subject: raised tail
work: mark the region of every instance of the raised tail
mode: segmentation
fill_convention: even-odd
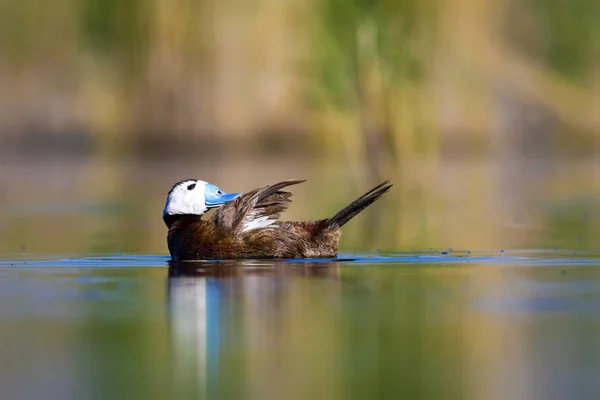
[[[332,217],[326,220],[325,219],[327,226],[331,226],[335,225],[341,227],[359,213],[378,199],[382,195],[387,192],[393,186],[388,179],[355,200]]]

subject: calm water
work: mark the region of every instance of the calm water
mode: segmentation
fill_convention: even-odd
[[[252,163],[247,160],[149,163],[107,160],[13,160],[0,168],[0,398],[145,399],[356,399],[379,398],[434,399],[600,399],[600,198],[599,162],[592,160],[484,160],[404,163],[388,177],[396,184],[391,192],[344,227],[340,260],[280,262],[264,261],[168,264],[165,226],[160,217],[166,193],[174,181],[192,176],[211,181],[230,191],[243,191],[288,178],[309,178],[307,182],[294,188],[294,201],[284,219],[312,219],[330,216],[377,182],[344,165],[268,158]],[[493,251],[457,251],[450,249],[497,249]]]
[[[167,256],[113,256],[41,259],[33,257],[3,259],[0,263],[0,384],[3,398],[163,398],[336,399],[392,398],[392,394],[412,399],[592,399],[600,394],[600,254],[591,252],[541,251],[469,252],[433,251],[409,254],[343,254],[338,260],[286,261],[205,262],[169,264]]]

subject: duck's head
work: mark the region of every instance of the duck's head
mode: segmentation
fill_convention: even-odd
[[[219,187],[201,180],[189,179],[175,184],[169,192],[167,198],[165,207],[163,213],[163,217],[179,215],[202,215],[212,208],[216,208],[238,197],[241,193],[227,193]]]

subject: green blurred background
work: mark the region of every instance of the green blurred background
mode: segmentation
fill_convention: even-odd
[[[167,189],[177,180],[194,176],[217,184],[230,191],[244,191],[283,179],[303,177],[310,181],[294,189],[296,201],[287,218],[323,218],[384,178],[394,180],[394,192],[346,228],[342,246],[346,250],[457,248],[479,249],[560,247],[577,249],[598,247],[600,178],[597,158],[600,118],[600,4],[594,0],[553,1],[407,0],[259,0],[251,2],[236,0],[2,0],[0,12],[0,252],[66,253],[97,252],[165,253],[165,229],[160,217]]]
[[[5,398],[209,398],[292,399],[323,398],[524,399],[598,398],[600,271],[596,266],[600,247],[600,5],[597,0],[254,0],[0,0],[0,390]],[[294,201],[286,219],[326,218],[385,178],[395,182],[391,192],[343,228],[341,252],[434,253],[429,264],[416,257],[322,264],[258,263],[210,266],[190,277],[178,276],[166,267],[166,233],[161,214],[171,184],[188,177],[200,178],[237,193],[289,178],[309,178],[305,184],[294,187]],[[467,257],[460,264],[443,264],[431,247]],[[515,254],[535,255],[526,266],[514,261]],[[468,250],[481,250],[498,257],[478,259]],[[543,248],[535,254],[497,250]],[[109,258],[105,253],[129,253],[135,257]],[[102,258],[86,259],[88,253],[102,253]]]

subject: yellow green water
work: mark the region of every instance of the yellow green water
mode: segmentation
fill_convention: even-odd
[[[331,399],[398,398],[421,399],[554,399],[599,397],[600,267],[598,164],[592,160],[555,161],[551,160],[408,162],[388,174],[395,185],[391,192],[345,226],[338,260],[221,262],[169,264],[161,213],[166,194],[173,182],[190,176],[205,179],[230,191],[243,191],[288,178],[308,178],[308,183],[296,186],[287,219],[322,218],[332,214],[376,183],[359,171],[352,172],[342,163],[230,159],[215,161],[148,163],[92,160],[69,161],[51,159],[4,163],[0,196],[0,387],[2,398],[52,398],[145,399],[158,398]]]
[[[208,262],[169,264],[165,256],[112,256],[34,260],[5,260],[0,263],[0,381],[5,398],[159,398],[362,399],[366,398],[525,399],[595,398],[600,392],[596,377],[600,370],[600,319],[600,258],[598,253],[540,251],[492,253],[434,252],[408,254],[343,254],[338,261],[284,261]]]
[[[596,156],[600,129],[600,1],[438,0],[433,1],[293,0],[200,0],[11,0],[0,5],[0,399],[166,399],[528,399],[600,399],[599,366],[600,158]],[[204,179],[235,193],[292,178],[308,178],[307,183],[294,187],[294,201],[285,219],[326,218],[384,179],[392,179],[392,191],[344,227],[339,261],[169,264],[161,208],[172,183],[190,177]]]

